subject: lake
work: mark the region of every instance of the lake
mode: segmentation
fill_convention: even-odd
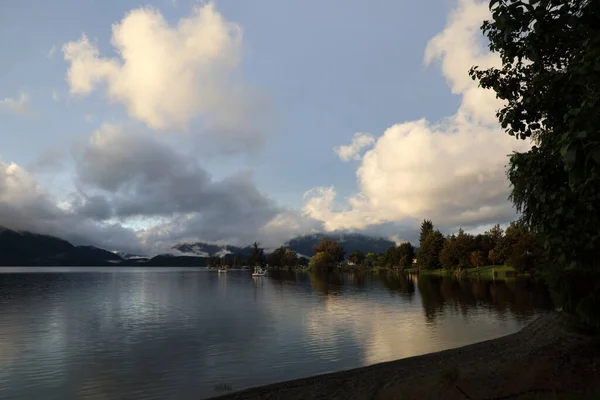
[[[513,333],[553,305],[545,286],[526,280],[513,280],[506,282],[443,279],[438,277],[407,277],[397,273],[315,275],[287,271],[273,272],[268,277],[252,278],[249,271],[230,271],[224,274],[201,268],[0,268],[0,399],[197,399],[222,394],[223,390],[235,390],[318,374],[354,368],[460,346]]]

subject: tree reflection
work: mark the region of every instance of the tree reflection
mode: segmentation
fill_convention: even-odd
[[[415,285],[412,277],[410,277],[401,272],[395,271],[389,271],[382,274],[379,277],[384,286],[392,293],[397,294],[405,295],[411,298],[414,296],[415,290]]]
[[[433,322],[437,314],[443,311],[444,305],[444,299],[441,293],[441,288],[442,278],[436,277],[425,277],[421,276],[417,278],[417,283],[423,306],[425,317],[428,322]]]
[[[344,281],[342,273],[334,272],[315,272],[310,273],[310,279],[311,285],[314,291],[320,294],[327,295],[339,295],[344,285]]]
[[[294,284],[299,281],[298,272],[293,270],[283,269],[276,269],[278,270],[273,270],[269,272],[269,277],[275,282],[281,284],[290,284],[290,283]]]
[[[476,308],[483,306],[495,310],[499,315],[508,312],[521,317],[528,317],[534,315],[536,311],[553,309],[553,302],[549,292],[544,284],[525,278],[503,281],[458,279],[451,277],[437,277],[420,275],[417,284],[421,298],[426,319],[430,322],[443,313],[448,309],[459,309],[464,316]]]
[[[367,287],[368,279],[368,273],[365,271],[357,271],[355,272],[351,272],[347,274],[349,282],[355,287],[361,289],[363,289]]]

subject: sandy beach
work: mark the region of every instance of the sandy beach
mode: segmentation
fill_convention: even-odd
[[[550,313],[538,318],[515,334],[458,348],[345,371],[274,384],[230,393],[213,399],[227,400],[240,399],[282,400],[307,399],[501,399],[507,398],[524,399],[600,399],[600,339],[576,334],[568,331],[563,325],[559,313]]]

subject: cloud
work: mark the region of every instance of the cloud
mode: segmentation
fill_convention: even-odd
[[[143,122],[152,129],[164,131],[173,130],[189,131],[191,121],[201,117],[206,134],[244,143],[237,148],[245,148],[254,143],[262,143],[263,127],[258,116],[263,105],[260,94],[248,86],[241,83],[236,72],[239,65],[242,40],[242,31],[239,25],[228,21],[217,11],[213,2],[195,7],[189,17],[180,19],[176,26],[171,26],[159,11],[151,7],[139,8],[131,11],[118,23],[113,24],[111,43],[118,57],[111,58],[102,56],[97,46],[84,34],[79,40],[66,43],[63,47],[64,58],[69,64],[67,79],[71,94],[87,95],[105,83],[109,100],[124,105],[130,116]]]
[[[29,107],[29,98],[27,94],[21,92],[18,98],[5,98],[2,100],[0,100],[0,108],[4,108],[15,114],[24,115],[31,114],[31,111]]]
[[[282,210],[258,230],[258,239],[264,248],[271,249],[281,245],[290,239],[305,234],[322,232],[323,228],[322,223],[311,218],[295,210]]]
[[[262,240],[277,234],[276,241],[303,230],[307,225],[302,225],[301,215],[291,224],[294,212],[283,209],[256,188],[251,171],[240,171],[221,180],[214,180],[194,157],[180,154],[151,135],[143,135],[122,127],[105,125],[94,134],[89,142],[76,150],[76,185],[80,195],[73,203],[74,211],[81,215],[98,221],[139,219],[160,219],[160,221],[138,235],[149,248],[181,241],[203,240],[245,245],[255,240]],[[277,227],[277,222],[285,218],[288,222],[287,227]]]
[[[195,158],[182,156],[150,135],[142,135],[134,131],[128,131],[122,127],[105,125],[93,135],[90,141],[76,155],[77,184],[82,192],[108,196],[116,217],[131,217],[149,215],[170,215],[195,211],[200,207],[202,201],[221,201],[217,198],[208,198],[207,188],[211,182],[209,174],[199,166]]]
[[[141,251],[142,247],[133,230],[124,228],[117,224],[101,224],[83,218],[66,208],[58,206],[58,201],[40,186],[35,177],[14,163],[7,163],[0,159],[0,226],[18,230],[27,230],[44,234],[52,234],[71,241],[76,244],[92,244],[109,249],[122,249],[132,252]]]
[[[429,42],[425,52],[425,63],[439,61],[451,91],[463,97],[457,113],[439,122],[430,122],[424,119],[396,124],[385,131],[376,141],[373,147],[365,153],[357,170],[359,192],[349,198],[346,204],[337,203],[335,187],[314,188],[305,195],[304,212],[323,223],[327,230],[360,229],[375,225],[400,221],[411,221],[415,224],[424,218],[433,219],[434,223],[446,226],[477,226],[495,222],[502,222],[515,217],[515,212],[508,201],[509,185],[505,175],[505,168],[510,152],[528,150],[530,143],[518,141],[504,133],[497,123],[495,113],[502,105],[492,92],[478,88],[468,75],[469,68],[474,65],[486,66],[499,65],[498,57],[486,51],[480,39],[481,35],[479,28],[483,20],[490,17],[487,3],[471,0],[460,0],[456,9],[450,14],[446,28]],[[356,134],[351,145],[338,148],[343,150],[340,156],[343,160],[356,157]]]
[[[51,96],[52,100],[56,102],[60,100],[60,96],[58,92],[54,90],[53,90],[51,94]]]
[[[47,54],[47,58],[51,59],[54,55],[57,49],[56,45],[52,45]]]
[[[343,145],[335,148],[334,150],[339,157],[342,161],[359,160],[361,159],[360,153],[362,150],[371,146],[375,143],[375,138],[368,134],[357,132],[354,136],[350,145]]]
[[[246,246],[256,240],[264,246],[273,247],[296,235],[316,229],[319,223],[305,218],[296,211],[283,209],[257,189],[250,171],[242,171],[221,180],[213,180],[195,159],[177,153],[157,140],[113,127],[104,126],[84,147],[75,147],[76,190],[60,199],[53,196],[37,181],[36,177],[17,165],[0,160],[0,226],[54,235],[78,244],[92,244],[111,250],[120,250],[132,253],[153,255],[167,251],[174,243],[202,241]],[[47,158],[54,160],[56,154],[49,152]],[[145,227],[133,226],[143,220]]]
[[[64,166],[65,160],[67,155],[63,149],[59,148],[52,148],[43,151],[27,166],[27,170],[34,173],[53,173],[60,169]]]

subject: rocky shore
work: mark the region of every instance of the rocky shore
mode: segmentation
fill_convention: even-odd
[[[569,332],[563,325],[559,314],[551,313],[540,317],[517,333],[491,340],[453,349],[361,368],[249,389],[213,398],[223,400],[244,399],[281,400],[308,399],[470,399],[580,399],[600,399],[600,339]]]

